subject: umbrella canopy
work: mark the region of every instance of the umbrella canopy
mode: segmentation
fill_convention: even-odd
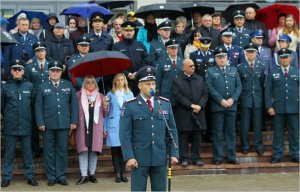
[[[89,19],[90,19],[91,15],[97,12],[101,13],[103,16],[103,18],[105,23],[109,21],[113,16],[113,15],[114,14],[105,8],[97,4],[94,4],[84,3],[82,4],[77,4],[69,8],[63,10],[61,14],[62,15],[72,15],[85,17]]]
[[[215,8],[211,5],[207,3],[199,2],[194,2],[196,3],[191,3],[183,4],[180,6],[184,11],[186,14],[187,19],[191,19],[193,11],[194,12],[198,12],[202,14],[200,15],[209,14],[213,14],[215,12]]]
[[[246,2],[248,3],[243,3],[233,4],[229,5],[222,13],[222,17],[226,19],[228,23],[233,23],[233,19],[232,15],[234,11],[239,10],[243,10],[244,12],[247,7],[252,7],[256,10],[260,8],[256,3],[250,3]]]
[[[1,26],[9,23],[9,21],[1,16],[0,17],[0,24]]]
[[[163,3],[159,3],[161,4],[154,4],[143,6],[140,7],[135,13],[134,17],[143,18],[144,18],[150,13],[154,14],[155,18],[165,18],[174,19],[179,16],[183,16],[184,15],[184,11],[178,6],[173,4],[167,3],[169,4]]]
[[[1,46],[6,46],[12,44],[17,44],[18,42],[15,38],[6,31],[5,30],[1,28]]]
[[[265,24],[267,28],[271,29],[277,27],[278,25],[278,16],[283,13],[287,15],[289,14],[293,14],[298,24],[299,22],[299,14],[300,14],[299,10],[296,6],[283,4],[272,4],[274,5],[267,6],[258,10],[256,15],[256,19],[259,20]]]
[[[33,18],[39,18],[41,21],[41,25],[45,28],[49,27],[48,26],[47,21],[47,17],[45,13],[41,12],[31,11],[23,10],[19,12],[10,18],[8,19],[9,23],[7,26],[7,30],[9,31],[11,29],[15,28],[16,24],[16,21],[19,14],[24,13],[25,13],[28,19],[31,20]]]
[[[96,77],[102,77],[108,75],[112,75],[117,73],[122,72],[132,66],[132,62],[131,61],[127,56],[120,52],[116,51],[100,51],[96,52],[89,53],[84,57],[79,59],[70,67],[69,71],[72,75],[72,78],[79,77],[84,77],[88,75],[92,75]]]
[[[97,0],[92,0],[94,1],[90,1],[90,3],[95,3],[99,5],[104,7],[109,10],[118,8],[125,7],[134,3],[134,1],[113,1]]]

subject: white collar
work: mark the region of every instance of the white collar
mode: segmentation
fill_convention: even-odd
[[[150,100],[153,108],[154,108],[154,97],[153,96],[148,100]],[[147,102],[148,98],[147,100],[146,98],[141,95],[143,94],[140,94],[143,99],[145,102],[146,104]]]

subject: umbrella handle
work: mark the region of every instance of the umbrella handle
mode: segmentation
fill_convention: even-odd
[[[103,94],[105,97],[106,93],[104,83],[104,78],[102,76],[102,82]]]

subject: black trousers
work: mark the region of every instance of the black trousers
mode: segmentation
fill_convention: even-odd
[[[125,172],[125,161],[124,161],[121,149],[121,147],[111,147],[111,152],[114,169],[114,172],[117,173],[121,172]]]
[[[190,159],[194,161],[200,159],[200,148],[202,133],[201,131],[180,131],[179,134],[179,147],[180,159],[182,160],[186,160]],[[189,155],[189,141],[191,144],[191,155]]]

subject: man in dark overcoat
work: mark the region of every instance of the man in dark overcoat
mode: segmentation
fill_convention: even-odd
[[[179,133],[179,148],[181,161],[181,165],[184,167],[188,165],[188,160],[191,159],[193,163],[200,166],[205,165],[200,159],[200,146],[202,134],[202,131],[206,130],[205,112],[204,108],[208,99],[208,93],[203,77],[202,77],[195,73],[195,66],[194,62],[190,59],[185,59],[183,62],[183,75],[174,79],[173,84],[173,95],[177,103],[177,111],[175,117]],[[192,153],[190,158],[188,152],[189,145],[188,144],[190,140],[192,147]]]

